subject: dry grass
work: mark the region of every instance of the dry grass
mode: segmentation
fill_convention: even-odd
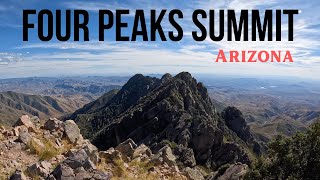
[[[49,140],[42,140],[42,142],[44,146],[44,148],[39,146],[32,140],[31,140],[28,145],[27,147],[29,148],[31,153],[38,155],[39,159],[42,160],[48,160],[56,156],[57,155],[61,154],[59,149],[58,149],[55,147],[53,142]]]
[[[54,157],[60,154],[62,154],[68,151],[73,148],[73,145],[71,144],[66,140],[62,140],[61,144],[63,145],[59,148],[57,148],[55,143],[54,139],[49,139],[39,138],[44,145],[45,147],[46,148],[40,147],[35,142],[31,140],[27,146],[27,148],[29,148],[31,153],[34,154],[38,155],[39,159],[42,160],[49,160]]]

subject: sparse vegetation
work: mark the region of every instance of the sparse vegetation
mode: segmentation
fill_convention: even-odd
[[[269,150],[267,158],[263,158],[259,160],[251,171],[247,175],[247,179],[320,179],[320,123],[316,123],[305,133],[299,132],[291,138],[286,138],[279,136],[273,141],[269,145]]]
[[[33,140],[31,140],[28,145],[27,147],[29,148],[31,153],[36,154],[38,155],[40,160],[48,160],[57,155],[60,154],[60,150],[55,147],[54,146],[53,142],[52,142],[49,140],[43,140],[42,142],[44,146],[45,147],[41,147]]]
[[[116,177],[120,177],[124,178],[127,177],[126,170],[125,166],[124,168],[124,163],[121,159],[117,159],[115,160],[114,161],[114,165],[115,165],[112,171],[112,174]]]
[[[166,140],[161,141],[165,144],[166,144],[172,149],[176,148],[177,146],[177,144],[175,142],[167,140]]]

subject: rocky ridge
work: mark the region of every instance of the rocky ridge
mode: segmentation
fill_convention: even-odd
[[[140,179],[193,179],[192,180],[205,179],[209,174],[199,167],[194,166],[196,160],[188,158],[188,154],[176,156],[179,152],[168,145],[164,145],[157,152],[153,153],[149,147],[143,144],[137,145],[132,139],[128,139],[114,147],[109,148],[105,151],[101,151],[87,140],[83,138],[77,125],[72,120],[62,121],[52,118],[48,119],[44,124],[24,114],[15,124],[12,128],[7,128],[1,127],[0,134],[0,179],[22,180],[33,179],[51,179],[49,180],[61,179]],[[211,174],[210,178],[216,178],[226,176],[242,177],[238,170],[228,170],[228,175],[221,173]],[[178,159],[185,159],[193,167],[181,168]]]
[[[96,130],[87,136],[95,146],[102,150],[105,150],[118,145],[122,142],[131,139],[139,145],[144,144],[150,148],[152,152],[156,154],[159,150],[165,146],[169,146],[172,150],[180,169],[193,168],[201,166],[211,172],[217,171],[221,168],[236,163],[246,164],[250,165],[255,158],[255,154],[261,153],[261,145],[255,140],[241,114],[236,108],[228,108],[221,114],[217,112],[208,95],[207,89],[202,83],[198,82],[188,72],[183,72],[173,77],[169,74],[165,74],[161,79],[153,78],[147,76],[137,75],[133,76],[123,87],[120,91],[98,108],[88,110],[83,114],[72,114],[80,129],[86,131],[86,127],[91,127]]]

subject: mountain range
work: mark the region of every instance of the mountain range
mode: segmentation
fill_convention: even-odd
[[[41,93],[37,95],[26,94],[9,91],[0,93],[0,124],[7,126],[0,128],[0,157],[6,152],[5,157],[13,158],[17,154],[26,154],[27,160],[35,164],[28,166],[27,161],[21,161],[28,177],[59,178],[65,177],[82,178],[82,172],[93,177],[102,176],[108,179],[113,176],[122,179],[128,177],[127,172],[130,176],[139,177],[142,173],[148,177],[153,176],[151,172],[157,169],[156,174],[160,176],[164,175],[180,179],[242,179],[247,172],[247,179],[264,179],[264,177],[290,177],[277,170],[277,175],[270,175],[278,165],[274,155],[270,154],[270,150],[277,152],[286,152],[284,143],[289,143],[293,155],[298,159],[302,151],[312,154],[313,150],[308,152],[312,147],[300,148],[298,152],[293,152],[296,143],[307,137],[314,138],[319,129],[317,125],[309,129],[309,125],[318,121],[317,99],[311,99],[318,93],[310,94],[303,100],[300,92],[295,95],[296,99],[277,97],[269,92],[249,91],[254,87],[249,83],[241,88],[214,86],[208,85],[209,90],[203,83],[199,82],[188,72],[182,72],[174,76],[166,74],[160,77],[145,76],[141,74],[137,74],[128,79],[127,83],[119,84],[98,85],[101,79],[95,80],[92,84],[74,80],[71,84],[54,81],[48,87],[49,81],[43,81]],[[13,162],[7,163],[4,159],[0,164],[6,169],[17,169],[11,177],[21,176],[24,171],[18,169]],[[298,162],[289,170],[294,172],[296,168],[303,167]],[[35,144],[49,148],[50,152],[45,151],[46,148],[34,149]],[[277,135],[284,135],[293,139],[282,139]],[[290,155],[285,155],[286,163],[290,163]],[[41,159],[45,156],[51,165]],[[33,154],[27,153],[28,147]],[[297,177],[304,176],[297,172]],[[263,171],[264,167],[268,167],[267,171]],[[83,169],[77,169],[80,164]],[[51,96],[43,95],[48,92]],[[5,171],[7,176],[12,174]],[[7,83],[7,88],[12,86]],[[304,157],[309,162],[308,156]],[[59,120],[51,117],[59,117]],[[309,170],[306,165],[305,171]],[[317,174],[313,169],[312,173]],[[20,116],[26,114],[30,116]],[[140,169],[137,173],[136,168]]]
[[[197,164],[202,165],[208,168],[217,168],[226,163],[237,162],[248,163],[256,157],[252,154],[260,154],[263,148],[253,137],[241,113],[238,109],[230,107],[226,108],[220,115],[213,105],[209,97],[207,90],[203,84],[197,82],[189,73],[183,72],[173,77],[169,74],[165,74],[161,79],[145,76],[138,74],[132,77],[117,93],[111,92],[104,95],[105,99],[110,99],[102,105],[100,99],[77,111],[66,119],[74,119],[80,128],[85,137],[91,139],[92,143],[100,149],[107,149],[115,146],[129,138],[140,144],[145,144],[155,151],[162,147],[165,144],[169,144],[181,154],[188,154],[188,157],[181,156],[180,162],[186,166],[190,166],[190,158],[195,159]]]
[[[76,102],[69,99],[64,99],[54,98],[49,96],[33,95],[18,93],[9,91],[0,93],[0,124],[5,125],[12,125],[17,119],[23,115],[28,114],[26,115],[36,116],[42,119],[47,119],[50,117],[59,117],[65,114],[71,113],[82,106]]]

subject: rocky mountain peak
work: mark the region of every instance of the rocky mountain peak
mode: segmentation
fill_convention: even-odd
[[[247,145],[252,147],[252,149],[256,154],[260,154],[264,149],[263,145],[256,140],[255,139],[251,132],[249,127],[246,122],[241,111],[235,107],[226,107],[221,113],[221,115],[224,120],[227,127],[235,133],[237,134],[237,136],[247,143]]]
[[[174,77],[177,78],[179,78],[185,81],[192,81],[193,79],[192,75],[188,72],[182,72],[178,74]]]
[[[247,140],[248,140],[253,137],[252,136],[244,118],[241,111],[235,107],[228,107],[222,111],[222,117],[225,121],[226,125],[232,130],[241,138]]]
[[[172,75],[168,73],[167,73],[163,75],[161,79],[162,83],[166,82],[172,79]]]
[[[138,144],[145,144],[150,147],[153,151],[158,150],[166,144],[170,144],[180,148],[173,150],[178,153],[179,161],[183,162],[185,166],[192,166],[192,158],[198,164],[204,165],[208,167],[216,167],[231,161],[247,162],[248,158],[243,149],[235,144],[230,144],[225,145],[223,141],[225,133],[220,124],[223,121],[216,111],[209,98],[207,90],[204,85],[192,77],[190,73],[184,72],[172,77],[168,74],[163,76],[162,80],[152,78],[157,86],[150,91],[121,113],[112,119],[91,138],[94,145],[101,149],[107,149],[115,146],[129,138],[130,138]],[[223,152],[224,148],[229,148],[232,153],[218,160],[214,158],[215,152]],[[133,82],[128,82],[120,92]],[[139,75],[140,78],[150,80],[150,77],[142,77]],[[164,82],[157,84],[164,79],[169,79]],[[188,158],[182,154],[189,154]],[[134,88],[141,88],[139,85]]]

